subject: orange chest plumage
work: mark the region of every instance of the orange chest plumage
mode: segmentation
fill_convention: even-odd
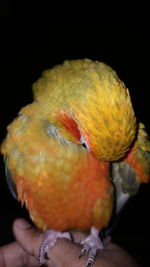
[[[4,155],[8,151],[10,151],[8,159],[8,167],[17,186],[18,197],[21,202],[26,204],[32,219],[38,227],[43,230],[50,228],[62,231],[69,229],[78,228],[84,230],[88,230],[92,225],[100,229],[108,224],[112,213],[113,199],[113,188],[109,178],[109,163],[98,161],[84,148],[80,145],[71,142],[67,142],[61,137],[56,138],[54,133],[55,129],[54,125],[37,119],[27,120],[25,125],[25,117],[18,117],[9,127],[10,134],[4,143],[2,148]]]
[[[78,229],[86,230],[93,226],[99,229],[107,225],[111,215],[113,203],[112,196],[113,189],[109,179],[109,165],[106,163],[102,163],[97,161],[89,154],[87,165],[77,171],[68,182],[61,181],[61,177],[57,181],[52,178],[58,170],[51,170],[51,177],[45,173],[39,173],[36,179],[36,182],[30,179],[21,178],[15,174],[19,197],[22,202],[25,201],[31,216],[36,225],[43,230],[47,228],[51,228],[62,231],[68,229]]]

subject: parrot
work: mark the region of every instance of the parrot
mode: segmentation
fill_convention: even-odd
[[[6,168],[6,174],[10,189],[15,197],[27,207],[31,219],[39,229],[45,232],[43,240],[39,249],[39,265],[44,264],[47,257],[48,249],[54,245],[59,237],[71,240],[70,231],[74,229],[89,232],[88,236],[81,241],[81,256],[88,254],[87,267],[92,266],[98,251],[105,248],[105,241],[99,235],[109,224],[114,212],[118,214],[131,195],[136,194],[142,182],[147,183],[149,179],[150,155],[150,142],[143,123],[138,122],[133,109],[129,91],[113,69],[105,63],[88,59],[66,60],[61,64],[55,66],[51,69],[43,71],[42,76],[33,85],[33,102],[20,109],[17,117],[7,127],[8,134],[1,144],[1,152],[4,156]]]

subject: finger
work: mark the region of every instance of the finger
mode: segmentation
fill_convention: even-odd
[[[14,222],[13,227],[13,231],[16,239],[23,249],[27,251],[28,254],[35,256],[37,260],[38,258],[40,245],[43,238],[43,233],[34,228],[25,221],[26,220],[20,219],[18,219]],[[75,253],[77,249],[76,245],[75,248],[72,242],[72,244],[71,244],[65,240],[59,240],[56,245],[49,250],[50,262],[51,263],[47,262],[47,264],[51,264],[51,266],[62,266],[62,262],[66,262],[68,258],[74,258],[74,252],[77,256],[79,253],[79,251]],[[77,232],[73,235],[76,236],[80,237],[83,235],[78,235]],[[75,260],[78,261],[78,255]],[[67,253],[67,256],[63,256],[66,255]]]
[[[37,258],[38,260],[39,247],[43,237],[43,233],[34,228],[28,223],[23,219],[16,219],[13,225],[13,230],[15,237],[17,241],[24,250],[31,255]]]
[[[31,267],[37,266],[37,262],[35,258],[27,254],[17,242],[13,242],[13,243],[4,246],[0,248],[0,266],[3,267],[11,267],[9,266],[17,267],[26,266]]]
[[[88,237],[86,236],[88,235],[83,232],[76,231],[72,231],[70,232],[73,238],[73,242],[78,243],[76,244],[80,244],[82,240],[86,237]]]

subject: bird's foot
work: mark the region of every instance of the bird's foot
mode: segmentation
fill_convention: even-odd
[[[44,237],[41,243],[39,251],[39,264],[40,266],[43,265],[48,258],[47,251],[48,253],[48,249],[54,246],[57,240],[57,239],[62,238],[64,238],[70,241],[72,240],[71,236],[69,232],[63,232],[55,231],[50,229],[45,232]]]
[[[110,241],[109,237],[108,239],[107,237],[106,240],[102,241],[99,236],[99,231],[95,228],[93,227],[92,226],[90,235],[81,241],[80,244],[83,245],[83,250],[82,248],[81,253],[79,257],[80,258],[85,255],[88,254],[88,259],[86,265],[86,267],[91,267],[93,264],[95,260],[95,258],[97,254],[98,250],[103,250],[107,246]]]

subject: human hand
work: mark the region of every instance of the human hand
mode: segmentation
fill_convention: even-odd
[[[30,225],[23,219],[17,219],[13,225],[13,230],[16,240],[17,241],[5,246],[0,248],[0,267],[24,267],[22,266],[31,267],[38,267],[38,257],[39,247],[43,237],[43,233],[34,228]],[[81,246],[71,242],[61,239],[63,240],[58,240],[54,247],[50,249],[48,254],[49,260],[46,261],[47,266],[52,267],[60,267],[64,266],[68,267],[72,266],[81,267],[86,266],[87,256],[85,256],[80,259],[79,258]],[[126,251],[121,248],[115,244],[110,243],[106,250],[100,251],[97,256],[94,267],[127,267],[136,267],[138,266]],[[82,233],[76,232],[72,232],[75,241],[79,241],[86,236]]]

